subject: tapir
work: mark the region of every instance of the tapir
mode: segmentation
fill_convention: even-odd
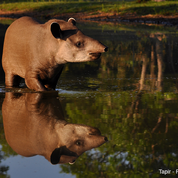
[[[21,80],[21,78],[25,79],[25,83],[27,87],[33,90],[38,91],[55,90],[57,83],[63,69],[64,65],[68,62],[83,62],[96,60],[100,57],[101,53],[106,52],[108,48],[100,42],[85,35],[76,27],[76,21],[74,18],[70,18],[67,22],[62,20],[54,19],[50,20],[43,24],[39,23],[30,17],[25,16],[18,19],[11,24],[8,28],[5,35],[3,50],[2,60],[2,64],[5,74],[5,83],[6,87],[18,87]]]
[[[8,143],[15,152],[23,156],[28,157],[38,155],[42,155],[49,161],[53,164],[64,163],[68,163],[72,164],[81,154],[90,149],[98,147],[103,144],[107,141],[107,137],[101,135],[101,131],[97,128],[85,125],[70,123],[65,120],[61,105],[59,100],[53,93],[49,92],[27,93],[19,93],[5,92],[5,98],[2,105],[2,111],[4,130],[6,139]]]

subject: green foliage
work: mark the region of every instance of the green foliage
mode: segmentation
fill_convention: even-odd
[[[178,102],[176,70],[172,72],[177,65],[177,58],[178,54],[177,47],[177,32],[168,33],[165,28],[157,30],[153,27],[146,27],[151,29],[149,32],[143,28],[141,29],[134,29],[135,27],[130,30],[128,26],[124,26],[120,25],[116,26],[106,25],[100,28],[95,23],[93,26],[97,31],[97,38],[109,47],[109,51],[102,55],[101,59],[95,62],[75,64],[67,64],[59,81],[59,88],[64,90],[58,94],[65,113],[65,119],[70,123],[83,124],[99,128],[102,134],[108,137],[109,141],[100,147],[92,150],[85,153],[78,159],[74,165],[61,165],[62,172],[70,173],[79,177],[106,177],[110,178],[121,177],[160,177],[158,169],[161,168],[174,170],[178,168],[178,145],[176,141],[178,132],[178,112],[177,108]],[[5,140],[2,122],[2,118],[0,118],[1,132],[0,131],[2,149],[6,157],[16,154],[10,148]],[[161,49],[163,69],[162,90],[158,90],[157,81],[159,69],[158,68],[158,45]],[[144,80],[144,89],[140,92],[140,80],[144,58],[147,64],[146,76]],[[102,30],[102,34],[107,40],[101,38],[99,29]],[[151,58],[153,52],[155,59]],[[90,27],[90,35],[94,36],[91,31]],[[167,69],[171,67],[171,72]],[[172,61],[173,66],[169,65]],[[166,62],[168,58],[170,62]],[[153,78],[151,74],[155,74]]]
[[[45,12],[52,16],[61,14],[62,13],[72,13],[83,12],[87,13],[92,12],[93,14],[97,14],[102,12],[107,13],[131,14],[144,15],[150,14],[157,15],[155,14],[164,15],[175,15],[177,14],[177,10],[178,2],[174,1],[175,0],[169,1],[157,2],[145,0],[129,1],[116,1],[94,0],[96,1],[88,0],[54,0],[35,0],[17,1],[9,0],[7,1],[2,2],[4,3],[0,3],[0,9],[3,10],[17,11],[20,10],[36,12],[43,12],[42,16],[45,16]],[[143,3],[137,3],[139,2],[145,2]]]
[[[171,34],[165,36],[164,32],[155,32],[154,29],[151,33],[147,33],[137,30],[136,34],[137,38],[132,35],[131,38],[127,32],[126,28],[120,26],[120,30],[123,29],[124,33],[119,34],[119,29],[114,30],[115,35],[112,34],[105,25],[105,30],[110,32],[110,40],[103,43],[110,47],[110,51],[102,56],[102,59],[95,66],[94,71],[98,69],[98,73],[94,73],[89,79],[83,77],[75,79],[82,85],[88,85],[88,92],[75,83],[76,90],[82,92],[70,95],[58,94],[62,98],[62,104],[65,109],[65,114],[68,122],[91,125],[100,129],[102,134],[108,136],[109,142],[94,150],[87,152],[79,158],[74,165],[62,165],[62,171],[68,173],[74,174],[78,177],[110,177],[151,177],[160,177],[159,170],[160,168],[173,170],[177,169],[178,155],[178,145],[176,139],[178,124],[177,120],[178,116],[178,109],[177,111],[178,99],[176,80],[172,77],[178,75],[172,73],[168,74],[164,73],[162,91],[158,91],[150,74],[151,68],[151,53],[155,52],[154,74],[158,74],[158,67],[156,64],[157,56],[156,45],[160,45],[162,53],[162,60],[166,67],[169,64],[165,62],[168,56],[167,45],[171,44],[172,57],[168,59],[176,65],[177,61],[176,43],[177,35],[171,37]],[[139,91],[139,85],[142,68],[142,63],[144,57],[148,62],[146,73],[146,77],[144,81],[145,87],[144,91]],[[87,71],[85,64],[80,64],[74,67],[80,66],[81,73]],[[73,89],[73,84],[67,86],[68,91]],[[91,84],[97,85],[97,88],[90,88]],[[72,67],[69,65],[66,72]],[[158,38],[162,42],[158,43]],[[151,49],[152,45],[156,48]],[[174,176],[173,171],[171,176]],[[73,77],[77,77],[77,74]]]
[[[88,177],[95,175],[95,177],[103,176],[104,177],[114,177],[116,174],[119,177],[125,175],[138,175],[138,177],[144,176],[148,177],[148,174],[152,174],[159,178],[158,169],[164,165],[167,168],[173,170],[177,168],[177,151],[178,145],[175,141],[177,133],[177,127],[178,123],[176,117],[178,113],[177,109],[178,99],[178,95],[174,93],[170,93],[174,99],[170,101],[166,99],[169,93],[161,94],[163,93],[139,93],[127,91],[128,92],[114,92],[114,94],[109,94],[106,98],[106,93],[92,93],[96,97],[86,99],[82,97],[74,99],[69,98],[62,101],[65,106],[66,115],[69,122],[76,123],[83,123],[97,127],[100,129],[102,134],[108,136],[109,142],[92,152],[88,151],[72,166],[66,165],[61,166],[64,172],[75,174],[79,177],[83,176]],[[136,100],[138,103],[137,107],[132,105]],[[161,116],[160,124],[158,121]],[[166,113],[168,109],[170,113]],[[174,155],[169,153],[174,152]]]

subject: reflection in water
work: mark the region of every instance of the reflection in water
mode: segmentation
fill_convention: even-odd
[[[84,125],[68,123],[65,121],[60,103],[56,96],[51,95],[55,93],[15,93],[7,92],[2,106],[2,111],[4,126],[5,136],[8,143],[14,151],[23,156],[30,157],[28,156],[41,155],[45,157],[45,158],[53,164],[62,163],[74,163],[79,156],[86,151],[99,146],[106,142],[107,138],[101,135],[100,131],[96,128]]]
[[[175,69],[175,64],[177,63],[173,63],[171,48],[170,40],[170,36],[163,33],[157,33],[151,33],[149,36],[152,41],[152,43],[150,46],[150,51],[148,52],[142,51],[144,55],[142,55],[142,64],[140,82],[140,90],[159,91],[163,91],[164,89],[164,78],[166,71],[165,71],[167,66],[167,69],[169,66],[170,74],[171,72],[172,76],[177,77],[177,75]],[[145,81],[148,79],[150,80],[149,84]],[[165,41],[169,41],[167,43],[167,46],[165,45]],[[150,75],[148,71],[146,70],[150,68]],[[168,45],[168,49],[166,51],[165,49]],[[157,70],[157,74],[155,74],[156,72]],[[146,55],[144,54],[147,53]],[[166,55],[164,54],[167,53]],[[166,61],[167,58],[167,63]]]
[[[62,106],[69,123],[82,123],[88,125],[93,125],[100,128],[101,132],[109,138],[109,144],[105,144],[94,151],[86,151],[78,160],[74,165],[64,164],[60,165],[61,171],[77,177],[85,178],[98,177],[160,177],[159,169],[172,170],[172,176],[176,176],[176,169],[178,169],[178,143],[176,142],[178,133],[178,89],[177,83],[178,64],[177,60],[178,52],[178,32],[170,33],[163,30],[156,30],[155,27],[147,27],[143,29],[114,24],[112,29],[112,25],[104,26],[101,33],[97,32],[93,38],[103,37],[101,41],[109,47],[109,51],[102,56],[100,60],[89,63],[85,63],[67,64],[61,77],[58,83],[58,88]],[[55,142],[53,146],[52,138],[48,141],[50,135],[54,140],[55,136],[54,131],[58,124],[65,123],[62,113],[59,111],[60,105],[57,99],[45,96],[37,97],[26,94],[17,94],[13,97],[12,93],[9,97],[7,95],[3,105],[7,102],[7,97],[12,99],[7,106],[12,113],[12,118],[5,118],[8,120],[12,119],[11,126],[20,118],[13,119],[19,115],[25,107],[24,118],[20,120],[27,122],[27,126],[23,126],[28,132],[24,131],[23,138],[26,137],[26,142],[31,142],[33,136],[25,133],[33,134],[39,145],[43,139],[37,139],[39,136],[44,138],[49,144],[42,147],[46,151],[49,145],[52,153],[57,147]],[[3,151],[11,158],[13,154],[8,152],[7,145],[1,142]],[[92,35],[91,25],[88,29],[88,35]],[[28,130],[33,129],[39,130],[37,134]],[[43,134],[44,128],[51,131]],[[62,152],[66,151],[68,147],[61,148]],[[14,165],[10,163],[9,173]],[[3,130],[0,134],[1,138],[4,136]],[[15,133],[12,140],[16,139]],[[7,136],[7,128],[4,128]],[[3,124],[7,127],[8,122]],[[23,103],[21,108],[19,103]],[[19,133],[19,138],[23,137]],[[42,111],[41,107],[46,108]],[[19,145],[22,144],[18,139]],[[28,150],[32,149],[30,145]],[[72,158],[69,162],[73,162]],[[29,122],[32,125],[28,126]],[[27,108],[27,102],[29,107]],[[73,154],[73,151],[69,153]]]

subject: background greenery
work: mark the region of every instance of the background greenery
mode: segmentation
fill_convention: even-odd
[[[75,123],[83,123],[100,128],[102,134],[108,136],[109,142],[105,144],[94,152],[86,152],[73,166],[65,165],[61,166],[64,172],[73,174],[77,177],[130,177],[162,177],[159,173],[159,168],[172,170],[170,177],[175,177],[175,171],[178,167],[178,146],[177,142],[178,118],[177,71],[177,33],[173,28],[171,33],[166,32],[164,28],[158,30],[154,27],[150,27],[148,32],[148,27],[139,29],[132,27],[130,31],[128,26],[121,25],[115,26],[106,25],[102,26],[103,34],[107,40],[102,42],[110,47],[108,53],[104,54],[98,63],[85,64],[78,64],[74,66],[70,63],[65,69],[64,75],[61,79],[60,84],[61,88],[70,90],[83,91],[74,95],[59,94],[68,121]],[[160,61],[163,74],[162,79],[162,84],[158,86],[158,78],[160,71],[159,61]],[[146,60],[146,67],[145,76],[142,87],[141,77]],[[93,68],[92,74],[88,78],[84,76],[91,71],[89,66]],[[64,82],[63,77],[66,81],[67,73],[72,80]],[[75,81],[72,76],[76,78]],[[112,27],[114,32],[112,33]]]
[[[81,177],[104,177],[108,178],[123,177],[160,177],[159,168],[175,170],[178,168],[178,146],[177,142],[178,128],[178,93],[177,78],[178,71],[177,67],[178,45],[178,39],[177,30],[174,28],[140,26],[140,27],[117,24],[101,25],[87,23],[79,26],[85,33],[101,41],[109,47],[109,51],[101,56],[101,60],[93,62],[66,65],[59,82],[58,88],[63,90],[58,94],[64,111],[66,120],[72,123],[84,124],[100,128],[102,135],[108,136],[109,142],[94,150],[84,153],[74,165],[61,165],[62,171],[68,173]],[[0,115],[0,131],[1,159],[17,155],[7,144],[4,134],[2,117]],[[5,172],[0,172],[8,178],[7,171],[11,167],[5,167]],[[158,81],[159,75],[157,74],[162,74],[160,86]],[[175,177],[175,171],[168,177]],[[3,102],[3,93],[0,101]],[[145,74],[143,66],[146,66]],[[144,76],[143,80],[140,79]]]
[[[21,10],[26,11],[30,11],[35,13],[45,11],[48,13],[53,16],[55,15],[59,15],[62,13],[75,13],[79,12],[95,14],[104,13],[109,13],[114,15],[117,14],[123,15],[127,14],[140,15],[146,15],[150,14],[157,15],[177,15],[178,13],[178,2],[174,0],[165,1],[161,2],[150,1],[142,2],[142,0],[133,1],[131,0],[108,1],[102,0],[69,0],[71,1],[65,0],[47,0],[49,1],[41,0],[37,1],[33,0],[27,0],[25,1],[21,0],[17,1],[13,0],[8,0],[6,1],[1,1],[0,4],[0,9],[4,11],[17,11]]]

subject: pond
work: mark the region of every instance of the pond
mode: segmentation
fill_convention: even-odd
[[[79,23],[78,27],[88,35],[99,40],[104,44],[109,47],[109,51],[103,54],[99,60],[93,62],[79,63],[68,63],[65,67],[59,80],[57,86],[57,93],[44,94],[32,93],[25,89],[16,89],[9,91],[5,90],[3,73],[1,70],[0,99],[2,107],[0,119],[0,174],[4,177],[34,177],[64,177],[68,178],[75,177],[115,177],[159,177],[168,173],[170,178],[178,176],[178,145],[177,140],[178,128],[178,31],[173,27],[153,26],[105,23],[106,24],[88,23]],[[30,144],[34,144],[28,137],[30,134],[35,136],[35,129],[38,128],[38,134],[51,135],[52,133],[47,130],[45,123],[49,122],[49,126],[53,121],[56,128],[57,121],[51,119],[58,119],[62,122],[90,127],[94,127],[100,130],[102,136],[107,137],[108,141],[100,146],[89,150],[85,152],[78,158],[74,164],[59,164],[53,165],[43,156],[23,157],[23,139],[27,142],[28,152],[31,148]],[[0,39],[3,40],[5,30],[8,26],[6,21],[2,21]],[[52,144],[47,144],[49,148],[53,147]],[[21,155],[17,153],[20,148],[21,152]],[[16,147],[13,146],[13,142],[16,142]],[[34,146],[34,152],[38,149]],[[15,131],[20,132],[18,136]],[[50,138],[46,143],[50,143]],[[22,133],[18,130],[24,130]]]

